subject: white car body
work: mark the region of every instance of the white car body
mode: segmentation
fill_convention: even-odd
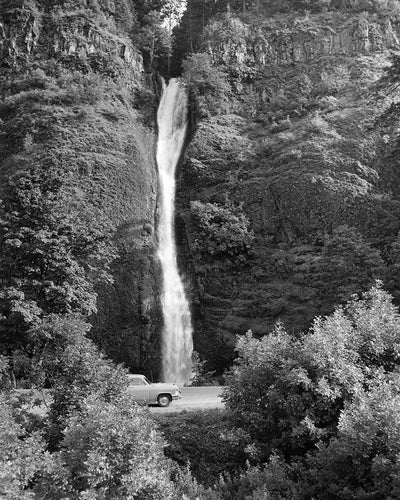
[[[144,375],[138,374],[128,375],[129,385],[128,391],[131,396],[132,394],[136,402],[148,404],[157,404],[160,406],[168,406],[171,401],[174,400],[180,399],[182,396],[178,385],[173,383],[151,383]]]

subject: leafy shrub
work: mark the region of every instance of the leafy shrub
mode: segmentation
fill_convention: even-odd
[[[307,136],[314,135],[322,135],[329,136],[333,139],[340,139],[340,135],[337,132],[323,117],[317,113],[310,116],[305,120],[304,125],[304,131]]]
[[[248,443],[248,437],[245,432],[235,429],[225,412],[217,409],[194,411],[166,415],[156,414],[155,419],[169,444],[164,453],[181,467],[190,467],[191,473],[195,479],[205,486],[210,487],[218,480],[221,474],[233,474],[242,470],[245,466],[246,456],[244,452],[245,447]]]
[[[200,252],[205,254],[221,256],[221,255],[236,256],[247,253],[251,247],[254,237],[253,232],[249,229],[250,223],[246,216],[238,210],[220,206],[210,203],[203,203],[199,201],[193,201],[190,205],[191,212],[198,234],[194,247]]]
[[[12,411],[5,396],[0,394],[0,498],[24,500],[34,497],[33,493],[27,489],[37,474],[44,471],[50,462],[50,457],[45,451],[45,444],[39,433],[32,433],[30,436],[21,425],[17,423],[13,416]]]
[[[50,406],[48,437],[51,448],[56,448],[62,438],[67,419],[81,410],[81,405],[87,397],[95,395],[107,402],[115,401],[124,391],[127,385],[126,371],[115,365],[101,354],[91,340],[85,337],[91,326],[78,316],[62,317],[53,314],[31,333],[35,337],[36,353],[36,360],[41,366],[47,379],[53,387],[53,400]]]
[[[214,385],[218,385],[218,384],[214,377],[216,371],[206,371],[207,360],[201,360],[199,353],[193,350],[192,357],[192,369],[193,377],[190,382],[190,386],[199,386]]]
[[[311,496],[318,498],[350,498],[354,499],[377,498],[398,498],[400,494],[399,469],[400,443],[400,379],[398,374],[388,378],[382,376],[376,379],[368,391],[360,388],[350,404],[346,406],[339,419],[337,436],[326,447],[322,447],[308,462],[309,469],[308,474],[311,478]]]
[[[206,487],[194,478],[192,474],[189,465],[186,469],[180,468],[173,470],[173,477],[175,489],[176,500],[184,499],[187,500],[222,500],[221,494],[216,488]]]
[[[291,467],[277,456],[273,455],[267,463],[262,466],[250,466],[245,471],[238,475],[225,477],[216,488],[220,496],[221,500],[241,500],[244,498],[247,500],[261,500],[265,499],[272,500],[299,500],[299,489],[295,481],[291,479]]]
[[[249,333],[239,339],[237,348],[239,355],[235,365],[229,372],[224,397],[236,423],[248,432],[254,442],[253,457],[258,460],[263,457],[268,457],[274,449],[287,458],[313,450],[316,443],[329,441],[331,437],[336,435],[340,414],[346,402],[351,402],[365,384],[373,383],[374,379],[383,371],[390,373],[400,363],[400,314],[391,302],[391,297],[378,286],[363,294],[362,299],[355,299],[326,318],[317,318],[308,333],[299,339],[289,336],[279,324],[273,333],[258,340]]]
[[[167,500],[173,498],[173,486],[169,477],[169,465],[163,454],[164,441],[156,430],[152,419],[128,397],[123,397],[111,403],[93,396],[82,402],[80,413],[73,416],[67,421],[61,451],[54,454],[55,463],[39,483],[36,490],[41,498],[48,499],[68,497],[72,499],[88,498],[136,498],[146,500]]]
[[[347,87],[350,83],[351,77],[349,69],[346,66],[340,65],[334,68],[328,72],[325,71],[321,73],[321,81],[319,91],[323,94],[333,95],[341,91]]]
[[[9,361],[7,357],[2,355],[0,355],[0,391],[6,391],[10,389],[11,389],[12,385],[10,375],[10,370]]]

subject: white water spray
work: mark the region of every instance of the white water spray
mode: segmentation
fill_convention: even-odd
[[[177,79],[171,79],[168,86],[163,85],[163,92],[157,115],[159,133],[158,137],[157,158],[161,192],[161,211],[158,230],[159,246],[158,254],[161,262],[163,281],[162,308],[163,308],[164,324],[162,343],[163,369],[163,380],[183,384],[189,382],[192,372],[192,366],[191,357],[193,349],[191,317],[188,300],[185,295],[183,284],[178,271],[174,225],[175,183],[175,169],[181,154],[186,134],[187,122],[188,99],[185,90]]]

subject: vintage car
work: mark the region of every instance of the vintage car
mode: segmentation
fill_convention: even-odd
[[[145,404],[157,404],[162,407],[167,407],[172,400],[180,399],[182,396],[178,385],[171,383],[151,383],[144,375],[136,374],[128,374],[129,384],[128,391],[138,403]]]

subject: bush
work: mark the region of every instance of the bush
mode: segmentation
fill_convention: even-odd
[[[241,500],[244,498],[247,500],[299,500],[299,490],[295,482],[291,478],[291,467],[277,456],[273,455],[269,461],[262,466],[252,466],[236,477],[228,477],[222,481],[217,489],[221,496],[221,500]]]
[[[154,427],[154,423],[145,412],[127,397],[122,397],[113,404],[92,396],[81,403],[81,412],[68,419],[61,450],[55,454],[55,461],[52,467],[39,483],[36,490],[42,499],[66,498],[76,499],[87,498],[135,498],[143,500],[165,500],[173,498],[173,485],[169,477],[170,467],[163,455],[164,441]]]
[[[251,247],[254,237],[253,232],[249,229],[250,223],[246,216],[238,210],[220,206],[210,203],[203,203],[199,201],[193,201],[190,205],[191,212],[193,220],[198,232],[198,236],[193,247],[204,254],[222,256],[220,255],[236,256],[247,253]]]
[[[36,345],[43,345],[42,349],[36,353],[46,377],[53,387],[53,400],[50,407],[48,437],[51,448],[56,448],[62,438],[67,419],[81,410],[83,402],[88,396],[95,396],[107,402],[111,402],[119,398],[124,392],[127,385],[126,371],[115,365],[101,354],[91,340],[85,337],[91,326],[78,316],[62,317],[53,314],[43,322],[33,333]]]
[[[14,499],[23,500],[35,497],[28,489],[28,487],[34,479],[37,474],[45,470],[50,463],[50,457],[45,451],[45,444],[38,432],[28,435],[24,428],[16,421],[12,413],[12,409],[9,405],[5,396],[0,394],[0,497],[6,499]]]
[[[377,379],[369,390],[360,389],[350,404],[346,406],[339,419],[338,434],[330,443],[315,454],[308,462],[312,485],[311,496],[318,498],[348,498],[355,499],[378,498],[400,498],[400,483],[399,479],[400,463],[400,378],[397,374],[390,378],[381,377]]]
[[[12,386],[10,374],[10,370],[9,361],[7,357],[6,356],[0,355],[0,391],[6,391],[10,390]]]
[[[211,371],[206,371],[207,360],[201,360],[199,353],[193,350],[192,357],[192,370],[193,376],[190,382],[190,386],[197,386],[218,385],[218,382],[215,377],[215,370]]]
[[[242,431],[237,431],[233,426],[225,411],[212,409],[193,412],[194,411],[165,415],[157,414],[155,419],[169,444],[165,451],[166,456],[174,461],[181,467],[190,467],[191,473],[196,480],[207,487],[212,487],[218,480],[221,474],[234,474],[244,469],[246,458],[244,448],[248,443],[247,434]]]
[[[321,82],[320,84],[319,93],[327,95],[333,95],[345,89],[349,84],[351,80],[350,70],[345,65],[339,65],[334,68],[329,72],[325,72],[325,71],[321,73]]]
[[[257,460],[269,457],[274,449],[284,457],[304,456],[308,452],[314,450],[317,443],[327,442],[337,434],[339,418],[345,404],[351,403],[362,388],[375,383],[383,373],[392,373],[400,363],[400,314],[391,302],[391,298],[378,284],[360,298],[352,300],[343,308],[337,308],[333,314],[325,318],[317,318],[308,333],[299,339],[289,336],[279,324],[273,333],[258,340],[250,333],[239,339],[237,347],[239,356],[226,378],[227,382],[224,398],[237,425],[249,432],[254,444],[252,456]]]

